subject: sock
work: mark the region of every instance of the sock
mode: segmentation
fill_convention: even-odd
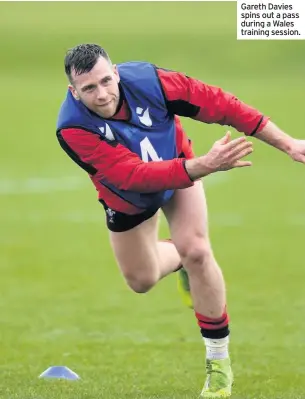
[[[217,339],[205,338],[203,337],[205,343],[206,349],[206,358],[210,360],[218,360],[228,358],[229,356],[228,346],[229,342],[229,336],[226,336],[228,337]]]
[[[216,358],[217,360],[227,358],[229,357],[228,349],[229,339],[229,318],[226,309],[221,317],[213,319],[202,315],[196,312],[196,316],[198,321],[198,324],[201,329],[201,334],[205,343],[206,347],[206,358],[211,360]]]

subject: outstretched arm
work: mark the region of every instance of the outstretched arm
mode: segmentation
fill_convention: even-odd
[[[188,160],[177,158],[167,161],[143,162],[139,156],[118,143],[114,142],[109,143],[98,135],[78,128],[62,129],[57,135],[60,145],[70,158],[89,174],[96,182],[104,179],[121,189],[147,193],[160,191],[168,189],[180,189],[192,186],[195,180],[221,170],[227,170],[239,167],[251,166],[251,162],[240,160],[252,152],[252,143],[247,141],[246,137],[240,137],[232,141],[229,133],[215,143],[211,150],[203,156]]]
[[[305,163],[305,140],[298,140],[293,138],[284,132],[259,111],[241,101],[232,94],[224,91],[221,88],[207,84],[178,72],[156,68],[163,89],[169,111],[175,114],[192,118],[205,123],[214,123],[231,126],[247,135],[253,136],[282,151],[289,155],[292,159],[298,162]]]
[[[193,78],[191,78],[179,72],[169,71],[157,68],[157,73],[159,77],[166,101],[168,110],[173,114],[188,117],[209,124],[215,123],[215,124],[231,126],[247,135],[254,135],[265,127],[269,119],[256,109],[249,105],[241,101],[234,95],[225,91],[218,87],[210,85]]]

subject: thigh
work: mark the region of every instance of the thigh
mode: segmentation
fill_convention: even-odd
[[[197,180],[193,186],[185,189],[177,190],[171,200],[163,207],[163,211],[167,219],[170,228],[172,240],[176,246],[179,253],[184,252],[184,249],[195,242],[195,240],[208,243],[208,231],[207,208],[205,195],[202,182]]]
[[[110,241],[117,261],[123,274],[126,278],[141,274],[153,274],[158,271],[157,241],[158,233],[158,225],[159,211],[154,216],[144,221],[135,227],[127,231],[119,232],[110,231]]]

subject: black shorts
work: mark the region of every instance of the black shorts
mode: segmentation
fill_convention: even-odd
[[[106,215],[106,220],[107,226],[110,231],[117,232],[122,232],[130,230],[153,216],[157,213],[158,209],[148,210],[144,211],[143,213],[132,215],[127,214],[115,211],[110,208],[101,200],[98,201],[103,205]]]

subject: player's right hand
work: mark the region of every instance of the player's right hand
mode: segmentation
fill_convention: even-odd
[[[253,146],[252,142],[248,141],[245,136],[237,138],[238,139],[231,140],[231,133],[227,132],[224,137],[214,143],[213,147],[211,149],[207,154],[202,157],[202,161],[207,169],[212,173],[218,171],[224,171],[229,170],[235,168],[251,166],[253,164],[249,161],[243,161],[242,159],[253,152]]]
[[[236,168],[251,166],[252,162],[241,160],[246,156],[253,152],[253,146],[252,142],[249,142],[245,136],[232,140],[231,139],[231,133],[227,132],[225,136],[219,140],[215,142],[210,151],[205,155],[197,158],[186,160],[185,165],[186,170],[191,179],[194,180],[218,171],[224,171]]]

